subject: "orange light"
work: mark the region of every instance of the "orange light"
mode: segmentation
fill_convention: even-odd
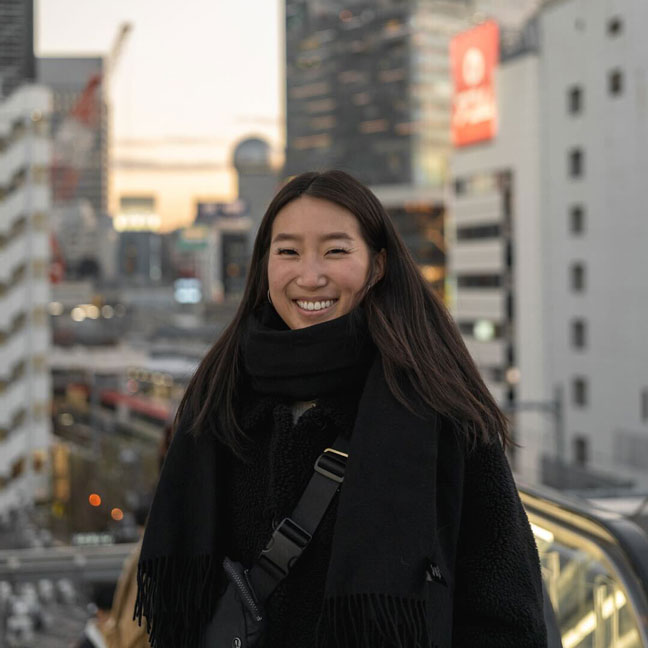
[[[118,508],[113,508],[111,511],[111,517],[116,521],[120,521],[123,519],[124,515],[122,510]]]
[[[91,506],[96,507],[100,506],[102,501],[100,496],[96,493],[92,493],[89,497],[88,500]]]

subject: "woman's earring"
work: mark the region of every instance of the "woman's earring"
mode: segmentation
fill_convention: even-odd
[[[268,288],[267,294],[267,298],[270,304],[272,304],[272,301],[270,295],[270,291]]]

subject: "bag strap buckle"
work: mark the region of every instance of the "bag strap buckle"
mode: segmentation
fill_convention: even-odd
[[[313,536],[290,518],[286,517],[282,520],[273,533],[268,543],[261,553],[258,562],[265,570],[279,578],[285,577],[294,563],[311,540]]]
[[[342,483],[344,479],[346,466],[346,462],[348,458],[348,454],[331,448],[326,448],[316,461],[313,469],[320,474],[338,483]]]

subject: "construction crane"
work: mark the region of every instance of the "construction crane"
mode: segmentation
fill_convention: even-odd
[[[104,70],[103,74],[104,92],[107,92],[107,83],[116,66],[124,46],[124,44],[132,30],[134,26],[130,23],[126,22],[121,24],[117,35],[113,43],[113,45],[108,55],[104,60]]]
[[[78,99],[54,136],[54,153],[52,172],[54,195],[56,200],[66,200],[74,196],[81,171],[86,165],[93,142],[92,129],[100,118],[101,108],[99,101],[98,90],[102,86],[104,99],[108,97],[110,75],[113,73],[127,37],[132,30],[131,23],[123,23],[120,27],[110,52],[105,59],[102,72],[92,74]]]
[[[108,55],[104,59],[103,70],[91,75],[78,99],[54,135],[54,146],[51,173],[52,188],[55,200],[62,201],[70,200],[75,195],[81,174],[88,162],[94,139],[93,131],[100,118],[102,108],[98,92],[102,87],[104,100],[108,102],[110,78],[115,69],[127,38],[133,28],[132,24],[125,22],[120,25],[119,30]],[[64,265],[59,264],[52,267],[50,274],[53,282],[62,280],[64,273]],[[54,259],[58,248],[56,239],[52,239],[52,252]]]

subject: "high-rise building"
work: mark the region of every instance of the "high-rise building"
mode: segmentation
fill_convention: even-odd
[[[20,85],[35,78],[35,63],[33,47],[34,14],[33,9],[33,0],[0,0],[0,101],[4,97],[8,97]]]
[[[311,169],[338,168],[351,173],[370,186],[387,208],[427,279],[440,292],[444,291],[445,267],[443,235],[444,203],[448,156],[451,150],[450,131],[450,107],[451,91],[448,48],[451,37],[471,24],[473,13],[469,3],[442,0],[322,2],[318,0],[286,0],[286,126],[287,144],[284,174],[289,176]]]
[[[47,494],[48,453],[50,444],[50,379],[48,365],[50,338],[48,314],[50,245],[48,223],[50,204],[49,171],[51,152],[48,122],[51,98],[48,89],[39,86],[23,85],[0,104],[0,516],[20,506],[27,506]]]
[[[349,171],[369,185],[416,185],[440,188],[445,184],[450,143],[449,135],[450,91],[448,46],[451,36],[469,26],[472,13],[467,3],[442,0],[419,0],[408,2],[381,0],[377,2],[357,1],[286,0],[286,97],[287,139],[285,175],[293,175],[306,170],[333,167]]]
[[[399,185],[443,188],[447,180],[447,161],[451,149],[449,130],[451,90],[448,49],[451,36],[486,18],[496,18],[500,24],[503,40],[509,48],[517,42],[526,20],[544,0],[336,0],[286,0],[286,154],[284,175],[290,176],[310,169],[339,168],[354,174],[369,185]]]
[[[444,225],[448,164],[450,152],[451,86],[449,46],[452,37],[492,13],[503,17],[506,38],[517,44],[520,36],[522,17],[529,12],[537,0],[498,1],[478,0],[455,1],[441,0],[323,2],[319,0],[286,0],[286,124],[287,144],[284,174],[289,176],[311,169],[338,168],[349,172],[370,185],[386,207],[427,280],[442,295],[445,282],[445,243]]]
[[[641,0],[586,4],[573,0],[547,2],[529,27],[529,48],[500,61],[496,85],[497,129],[493,137],[456,149],[453,159],[452,241],[449,266],[455,289],[454,314],[483,375],[499,401],[515,413],[517,469],[528,479],[542,479],[557,486],[617,488],[628,483],[647,488],[648,436],[648,348],[644,339],[648,316],[648,285],[642,259],[648,239],[648,222],[644,213],[644,169],[648,167],[648,131],[644,98],[648,88],[648,43],[641,28],[648,23],[648,5]]]
[[[88,201],[97,216],[107,213],[108,171],[108,111],[101,81],[105,63],[101,57],[39,57],[36,62],[38,82],[51,87],[53,98],[52,129],[56,154],[65,153],[56,149],[76,144],[75,163],[79,168],[75,168],[73,176],[65,172],[53,174],[53,197],[55,206],[73,204],[80,200]],[[75,108],[80,112],[78,107],[85,90],[82,111],[83,137],[78,137],[76,142],[66,142],[65,137],[61,137],[61,128]],[[100,81],[88,87],[92,79]]]

